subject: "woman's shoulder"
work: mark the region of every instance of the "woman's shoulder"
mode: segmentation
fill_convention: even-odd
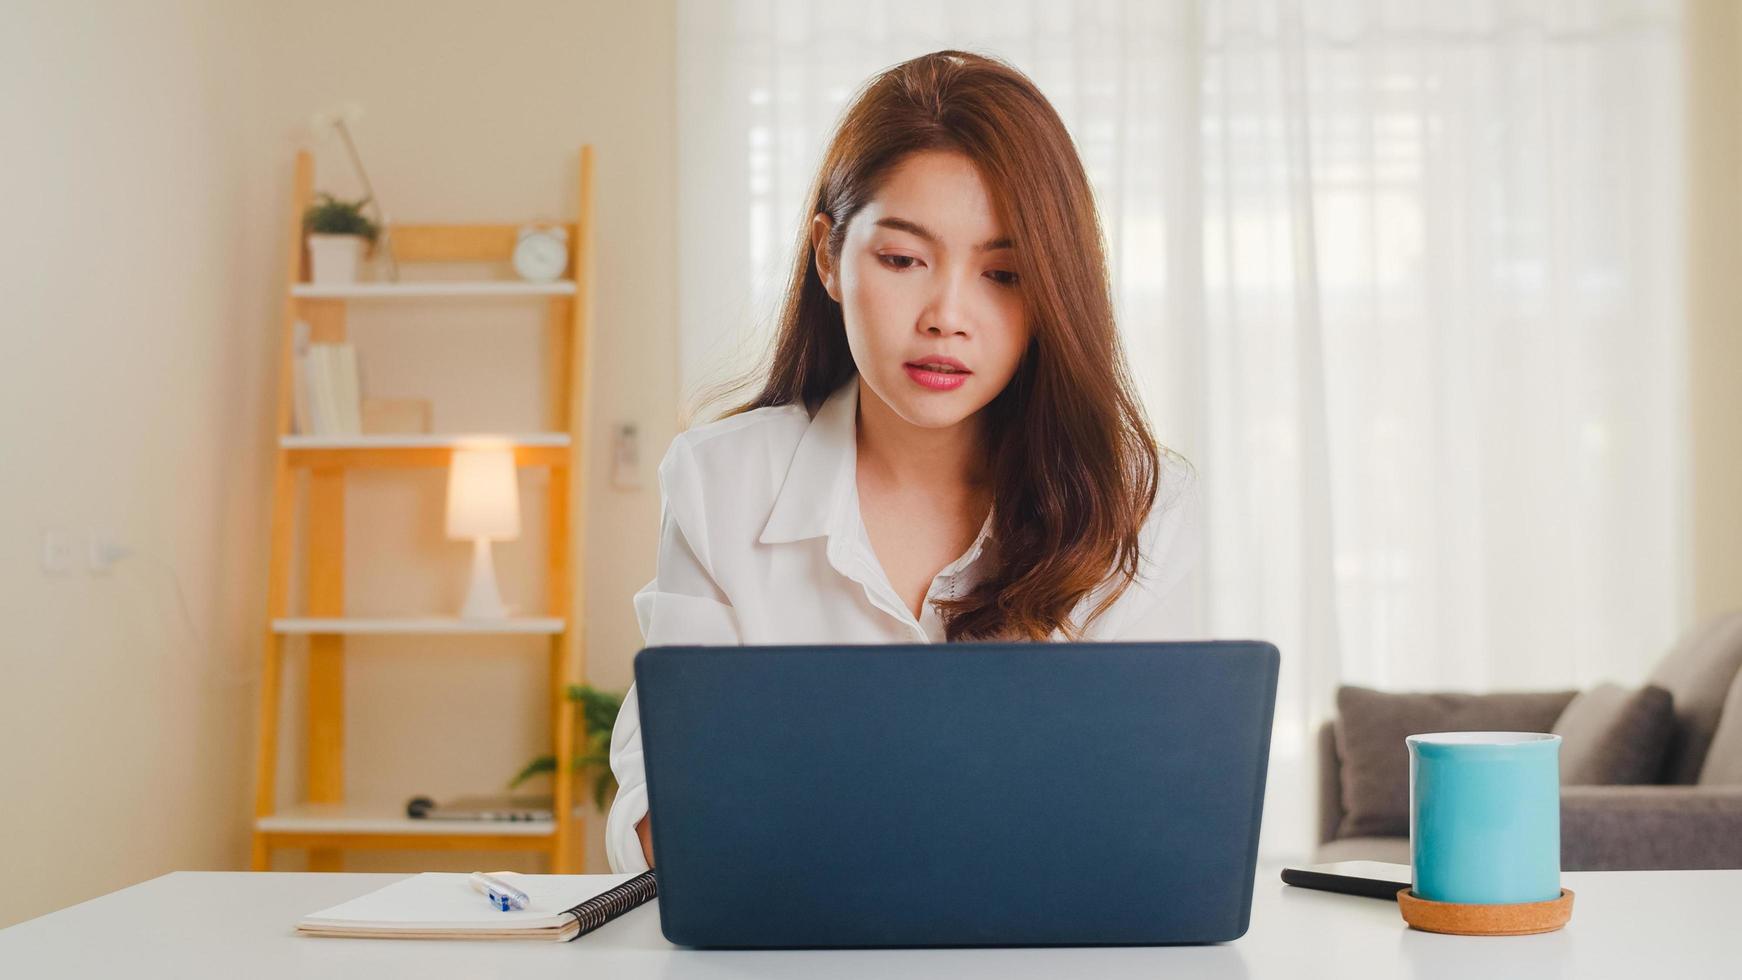
[[[663,505],[689,534],[701,533],[751,541],[767,517],[812,418],[801,404],[760,408],[692,427],[676,436],[660,464],[658,473]]]
[[[1168,538],[1177,536],[1183,525],[1197,523],[1201,518],[1201,496],[1196,468],[1184,456],[1163,449],[1158,469],[1157,490],[1154,501],[1139,535],[1140,551],[1147,557],[1160,559]]]
[[[791,459],[811,420],[803,406],[795,404],[760,408],[719,419],[689,428],[675,437],[660,466],[662,478],[669,472],[698,469],[707,474],[740,474],[747,465],[766,460]]]
[[[716,580],[717,587],[729,588],[729,580],[753,546],[766,523],[811,418],[802,405],[761,408],[697,426],[678,434],[658,468],[662,513]]]
[[[1184,620],[1189,614],[1176,590],[1199,565],[1202,547],[1202,505],[1195,467],[1182,456],[1164,451],[1159,464],[1157,491],[1149,513],[1139,531],[1137,572],[1110,609],[1089,624],[1088,639],[1137,639],[1178,638],[1191,628]],[[1082,601],[1079,616],[1097,607],[1107,591],[1121,586],[1116,578],[1105,583]]]
[[[1163,449],[1160,453],[1158,475],[1157,510],[1176,505],[1197,492],[1198,478],[1196,468],[1186,457],[1172,450]]]
[[[1160,459],[1156,495],[1138,536],[1138,571],[1128,595],[1130,601],[1139,604],[1152,600],[1155,595],[1167,592],[1199,562],[1202,531],[1202,504],[1196,469],[1186,457],[1164,450]]]

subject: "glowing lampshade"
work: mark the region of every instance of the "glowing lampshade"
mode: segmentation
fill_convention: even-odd
[[[492,540],[513,540],[521,534],[517,477],[512,448],[461,448],[452,453],[447,492],[446,533],[449,538],[474,541],[474,554],[470,588],[460,616],[470,619],[497,619],[508,615],[497,588],[490,546]]]

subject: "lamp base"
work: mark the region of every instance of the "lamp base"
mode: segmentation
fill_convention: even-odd
[[[501,599],[494,570],[490,539],[477,537],[474,541],[474,550],[470,586],[460,613],[461,618],[470,620],[507,618],[508,612]]]

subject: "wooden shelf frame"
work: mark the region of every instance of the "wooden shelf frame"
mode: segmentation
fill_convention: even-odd
[[[441,280],[367,282],[334,285],[302,283],[291,286],[292,297],[360,300],[375,299],[419,299],[449,297],[537,297],[575,294],[577,287],[571,279],[544,283],[507,280],[457,281]],[[403,248],[396,248],[396,254],[403,256]]]
[[[349,436],[345,435],[285,435],[280,437],[280,446],[289,449],[366,449],[441,448],[451,449],[483,444],[500,445],[505,444],[517,447],[568,447],[572,442],[567,432],[541,432],[516,434],[369,434]]]
[[[486,821],[471,822],[415,820],[404,816],[402,805],[305,804],[256,820],[254,832],[266,840],[268,847],[299,848],[314,850],[404,850],[521,852],[550,853],[556,830],[555,821],[521,823]]]
[[[565,689],[585,677],[583,553],[594,309],[594,148],[584,144],[578,154],[578,219],[569,225],[570,266],[558,283],[424,281],[332,287],[311,285],[301,220],[313,192],[314,160],[306,150],[296,155],[288,230],[289,247],[282,315],[267,605],[259,714],[251,868],[266,871],[273,848],[307,848],[310,870],[340,870],[345,849],[528,850],[547,853],[551,872],[580,872],[585,819],[573,814],[577,711]],[[367,620],[344,616],[345,490],[347,472],[358,467],[445,467],[463,436],[302,438],[291,433],[294,324],[306,321],[313,341],[344,342],[348,301],[405,298],[433,300],[468,297],[530,297],[544,303],[549,432],[506,438],[514,444],[517,465],[548,467],[547,616],[526,618],[512,631],[541,636],[547,644],[552,750],[558,762],[553,789],[555,819],[548,832],[441,830],[361,819],[335,826],[294,816],[323,808],[344,810],[344,661],[346,636],[361,633],[469,633],[478,631],[438,620]],[[395,255],[401,263],[510,262],[520,224],[424,224],[392,226]],[[306,802],[276,815],[278,752],[287,643],[306,635]],[[299,478],[306,478],[307,609],[298,617],[289,609]]]
[[[566,631],[567,624],[559,617],[513,617],[492,621],[463,619],[456,617],[286,617],[272,620],[270,629],[282,635],[553,635]]]
[[[571,462],[573,442],[568,433],[532,433],[519,436],[380,436],[310,436],[284,435],[280,437],[280,448],[286,452],[288,466],[299,469],[390,468],[424,468],[447,467],[454,449],[485,443],[512,448],[517,467],[567,468]]]

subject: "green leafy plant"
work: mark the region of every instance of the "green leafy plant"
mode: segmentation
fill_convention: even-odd
[[[368,197],[351,202],[338,199],[322,191],[304,213],[305,232],[316,234],[353,235],[363,237],[373,245],[377,240],[380,232],[380,227],[363,213],[362,208],[370,202]]]
[[[593,802],[603,811],[607,800],[616,790],[616,782],[609,765],[610,740],[624,695],[599,690],[589,685],[568,685],[565,692],[568,699],[580,705],[583,737],[572,762],[572,772],[591,775]],[[534,758],[507,784],[510,791],[535,776],[556,773],[557,765],[554,753]]]

